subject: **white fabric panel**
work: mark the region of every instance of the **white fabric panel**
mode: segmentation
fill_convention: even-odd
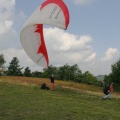
[[[30,26],[28,27],[21,32],[21,43],[25,51],[33,61],[39,65],[44,66],[48,65],[46,63],[45,56],[44,58],[43,54],[40,53],[40,54],[37,53],[40,45],[41,45],[40,40],[40,34],[36,32],[33,32],[36,30],[36,26]]]
[[[59,6],[58,6],[55,4],[49,4],[40,11],[40,7],[39,6],[36,10],[25,23],[26,24],[24,24],[22,29],[24,29],[29,26],[31,25],[40,24],[46,24],[50,25],[64,29],[66,29],[65,20],[64,14],[63,13]]]

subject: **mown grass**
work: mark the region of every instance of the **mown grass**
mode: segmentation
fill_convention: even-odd
[[[44,81],[38,79],[34,79],[34,83],[33,83],[31,78],[9,77],[1,77],[0,80],[0,120],[119,120],[120,118],[120,107],[119,109],[120,103],[120,99],[118,98],[113,98],[109,100],[103,101],[101,100],[101,96],[95,94],[91,94],[83,91],[81,90],[72,90],[67,88],[63,88],[61,85],[67,86],[65,82],[65,85],[63,81],[61,84],[58,80],[57,85],[55,91],[47,90],[41,90],[39,85]],[[49,86],[49,80],[47,80],[43,82],[46,82]],[[72,87],[75,86],[74,83],[67,83],[72,85]],[[86,85],[85,87],[82,88],[86,88]],[[97,91],[97,88],[93,88],[96,89]]]

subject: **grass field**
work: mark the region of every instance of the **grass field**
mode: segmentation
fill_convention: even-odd
[[[44,81],[50,88],[50,81],[47,79],[30,78],[22,77],[0,77],[0,120],[120,120],[120,93],[113,93],[112,98],[108,100],[102,101],[101,99],[104,95],[102,92],[102,88],[98,87],[81,84],[73,83],[71,82],[55,81],[55,91],[47,90],[42,90],[41,91],[40,86]]]

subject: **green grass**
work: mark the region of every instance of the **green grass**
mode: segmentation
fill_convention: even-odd
[[[102,101],[100,96],[83,92],[81,91],[62,88],[61,86],[56,86],[56,87],[55,91],[47,90],[41,90],[39,86],[37,85],[24,85],[13,83],[6,82],[2,81],[4,82],[0,82],[0,120],[120,120],[120,99],[118,98],[112,98],[108,100]]]

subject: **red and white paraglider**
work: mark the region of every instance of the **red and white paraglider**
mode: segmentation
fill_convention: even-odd
[[[38,7],[35,11],[29,18],[25,23],[22,28],[20,35],[20,40],[23,47],[25,51],[32,60],[39,65],[43,67],[47,67],[49,64],[49,60],[47,51],[44,39],[43,30],[43,24],[47,24],[53,26],[63,29],[67,29],[69,22],[69,12],[67,7],[63,1],[64,0],[46,0],[46,1],[42,3],[40,7]]]

